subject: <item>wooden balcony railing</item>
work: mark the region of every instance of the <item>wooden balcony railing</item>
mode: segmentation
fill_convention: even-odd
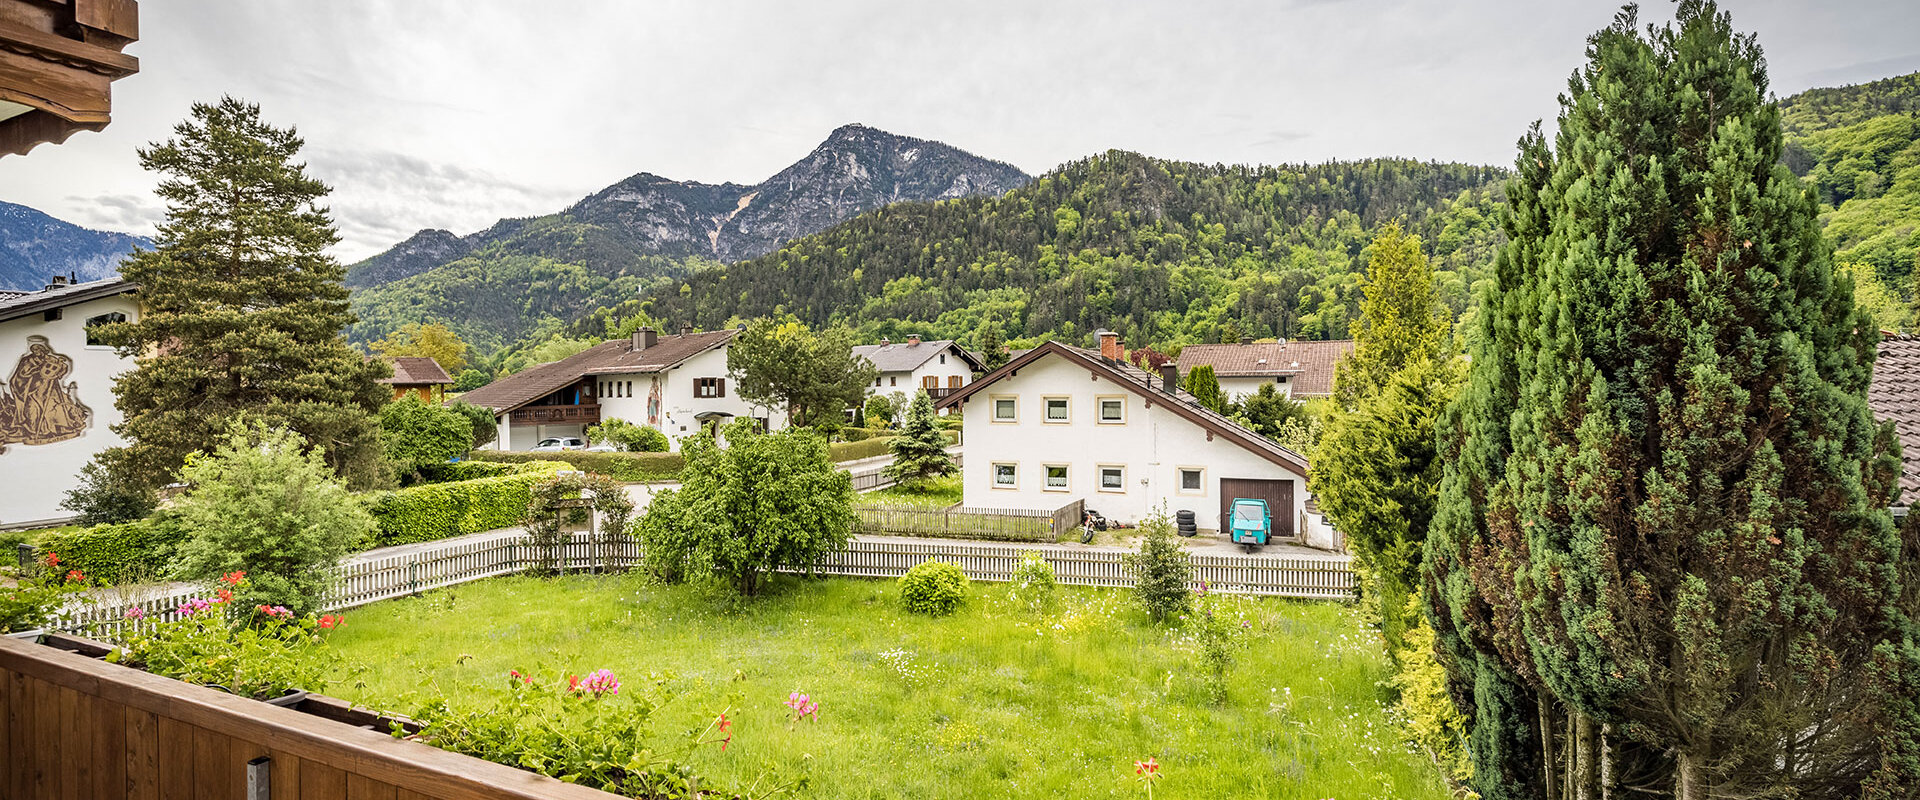
[[[600,404],[582,404],[577,405],[528,406],[512,411],[510,417],[510,423],[516,425],[545,424],[598,424],[600,420]]]

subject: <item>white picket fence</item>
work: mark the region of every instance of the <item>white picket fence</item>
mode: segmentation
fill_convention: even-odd
[[[340,565],[327,609],[337,611],[471,581],[517,573],[552,563],[570,571],[625,569],[639,562],[640,546],[630,541],[599,541],[580,531],[555,554],[543,554],[523,531],[503,531],[359,554]],[[955,563],[973,580],[1006,581],[1027,551],[1037,551],[1053,566],[1058,583],[1108,587],[1132,587],[1133,581],[1122,567],[1122,551],[1039,544],[1005,544],[862,537],[806,573],[893,579],[929,558]],[[1352,596],[1353,576],[1346,557],[1302,558],[1253,554],[1191,555],[1197,588],[1203,580],[1213,591],[1341,601]],[[178,620],[180,604],[210,595],[207,588],[189,583],[156,587],[111,588],[97,591],[89,602],[71,607],[52,628],[86,633],[109,640],[128,623],[128,608],[140,607],[139,618],[149,622]]]

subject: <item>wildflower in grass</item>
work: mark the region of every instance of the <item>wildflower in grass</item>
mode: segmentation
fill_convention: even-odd
[[[732,738],[730,730],[732,722],[725,713],[719,715],[714,726],[722,737],[712,741],[714,741],[718,743],[722,752],[726,749]]]
[[[130,620],[138,620],[143,619],[146,615],[144,609],[139,606],[130,606],[123,612],[123,618]]]
[[[804,718],[811,718],[817,721],[817,714],[820,704],[818,700],[811,698],[807,694],[796,692],[790,694],[789,700],[784,704],[793,711],[792,721],[796,723]]]
[[[81,570],[75,569],[69,571],[66,576],[66,581],[72,583],[81,583],[85,582],[85,576]]]
[[[509,678],[519,681],[522,685],[531,686],[533,682],[531,677],[516,670],[509,670]]]
[[[1153,786],[1160,776],[1160,767],[1152,756],[1147,760],[1133,762],[1137,778],[1143,786],[1147,797],[1151,800],[1153,793]]]
[[[577,693],[579,691],[580,681],[579,676],[572,674],[568,674],[568,682],[569,692]]]
[[[321,617],[317,623],[320,628],[325,629],[332,629],[344,625],[344,615],[333,615],[329,614]]]

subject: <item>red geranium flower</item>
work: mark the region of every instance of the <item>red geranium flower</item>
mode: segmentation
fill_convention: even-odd
[[[217,602],[225,603],[233,601],[234,596],[233,592],[229,589],[223,588],[216,591]]]
[[[50,551],[44,555],[42,560],[45,565],[50,568],[59,566],[60,560],[56,553]]]
[[[66,576],[67,582],[79,583],[85,581],[85,577],[81,570],[75,569],[69,571]]]

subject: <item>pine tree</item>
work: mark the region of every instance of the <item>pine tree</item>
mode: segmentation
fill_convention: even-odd
[[[1812,195],[1780,163],[1781,133],[1758,46],[1711,3],[1685,0],[1673,26],[1640,32],[1631,6],[1589,41],[1589,62],[1570,82],[1552,145],[1537,127],[1522,140],[1494,282],[1477,322],[1469,388],[1443,419],[1441,499],[1423,563],[1431,619],[1472,731],[1476,789],[1483,797],[1603,797],[1617,785],[1694,800],[1710,797],[1910,797],[1920,789],[1920,720],[1914,712],[1920,661],[1912,628],[1915,541],[1896,532],[1887,511],[1899,469],[1890,430],[1875,423],[1864,399],[1877,334],[1834,273]]]
[[[901,432],[889,442],[889,448],[895,460],[885,470],[886,477],[901,484],[950,475],[958,470],[945,448],[945,438],[937,426],[932,402],[926,392],[918,391],[909,405]]]
[[[987,323],[983,324],[978,335],[979,354],[985,371],[991,371],[1005,365],[1009,360],[998,322],[990,319]]]
[[[169,206],[153,251],[139,251],[122,264],[122,276],[139,285],[143,312],[136,322],[115,324],[102,331],[120,348],[138,353],[137,368],[120,377],[114,389],[124,420],[115,430],[129,441],[129,457],[141,479],[155,485],[172,481],[190,452],[212,449],[235,420],[243,417],[273,427],[286,426],[318,445],[332,470],[362,486],[379,475],[379,438],[371,415],[389,396],[374,380],[387,373],[384,364],[367,361],[346,344],[340,333],[351,321],[341,266],[323,251],[339,239],[321,201],[329,190],[294,160],[303,143],[293,130],[274,127],[261,120],[258,106],[227,97],[215,104],[194,104],[190,118],[175,127],[175,139],[139,151],[143,168],[166,175],[155,191]]]
[[[1417,361],[1443,358],[1449,346],[1450,325],[1438,299],[1433,273],[1418,237],[1404,232],[1397,222],[1384,227],[1366,251],[1368,269],[1362,283],[1361,318],[1354,331],[1355,349],[1336,369],[1335,396],[1347,407],[1384,386],[1396,372]]]
[[[1223,393],[1212,366],[1202,365],[1193,368],[1189,373],[1184,383],[1184,388],[1202,405],[1210,409],[1223,414],[1231,413],[1230,402]]]

